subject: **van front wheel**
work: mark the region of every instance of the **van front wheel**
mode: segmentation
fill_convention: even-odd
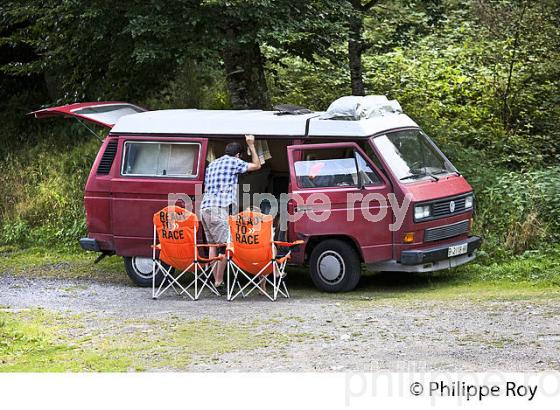
[[[318,244],[313,250],[310,257],[310,272],[311,278],[316,287],[327,292],[343,292],[353,290],[357,285],[359,281],[361,273],[361,266],[359,256],[354,248],[347,243],[339,240],[329,239]]]
[[[137,285],[141,287],[148,287],[152,286],[152,272],[153,263],[152,258],[133,256],[135,257],[123,257],[126,272],[132,281]],[[156,271],[156,285],[158,285],[162,282],[163,275],[158,268]]]

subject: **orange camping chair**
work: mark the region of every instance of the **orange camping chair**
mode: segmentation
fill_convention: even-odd
[[[199,222],[196,214],[177,206],[169,206],[153,214],[153,261],[152,298],[156,299],[171,287],[178,294],[185,294],[193,300],[197,300],[205,287],[215,294],[220,296],[211,279],[215,265],[213,262],[223,258],[223,254],[213,258],[205,258],[199,255],[199,248],[214,246],[197,243],[197,233]],[[189,285],[184,286],[178,281],[188,273],[194,273],[194,279]],[[163,274],[163,280],[156,288],[156,273],[157,269]],[[188,291],[194,286],[194,294]]]
[[[241,294],[245,297],[257,288],[271,300],[276,300],[279,293],[288,299],[289,295],[284,279],[286,274],[285,269],[293,247],[303,243],[303,241],[289,242],[274,241],[273,217],[259,212],[245,211],[229,217],[229,238],[226,252],[227,262],[227,299],[232,300]],[[277,253],[276,246],[288,247],[288,252],[280,256]],[[242,286],[239,281],[240,277],[244,277],[249,281]],[[270,294],[265,288],[266,284],[270,284],[273,288]],[[234,292],[235,286],[239,286],[238,290]]]

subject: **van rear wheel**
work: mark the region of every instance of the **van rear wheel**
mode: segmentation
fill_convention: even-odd
[[[316,287],[327,292],[344,292],[353,290],[358,284],[361,274],[361,265],[359,256],[354,248],[347,243],[340,240],[332,239],[320,242],[313,250],[310,257],[310,272],[311,278]]]
[[[141,287],[148,287],[152,286],[153,263],[152,258],[146,257],[139,257],[136,256],[132,257],[123,257],[126,272],[132,281],[137,285]],[[163,275],[160,269],[156,269],[156,285],[160,284],[163,278]]]

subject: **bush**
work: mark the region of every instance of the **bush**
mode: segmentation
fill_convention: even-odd
[[[560,182],[560,167],[553,167],[547,169],[522,173],[518,172],[506,172],[495,176],[494,182],[486,181],[488,185],[479,189],[477,197],[477,217],[476,228],[487,240],[485,250],[496,257],[502,249],[513,254],[520,254],[528,250],[545,247],[560,240]]]
[[[89,171],[99,147],[99,142],[92,138],[86,139],[67,130],[57,139],[45,134],[43,142],[33,147],[26,146],[16,155],[9,155],[0,164],[0,197],[5,198],[0,204],[1,229],[0,238],[1,243],[29,245],[71,244],[85,232],[85,216],[83,206],[83,190]],[[74,139],[70,143],[67,139]]]

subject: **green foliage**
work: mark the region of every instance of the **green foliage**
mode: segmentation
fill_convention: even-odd
[[[274,104],[289,103],[299,105],[315,110],[325,110],[330,103],[340,96],[350,94],[350,87],[347,80],[348,74],[346,68],[332,64],[328,58],[317,58],[313,63],[297,57],[278,58],[279,63],[275,64],[270,63],[269,68],[272,74],[269,81]],[[268,49],[268,56],[278,56],[274,49]]]
[[[408,113],[455,159],[465,149],[476,148],[493,167],[515,169],[531,169],[556,164],[560,159],[560,138],[556,119],[560,116],[557,91],[560,87],[559,59],[560,31],[556,15],[544,13],[555,8],[549,3],[531,5],[525,15],[524,30],[514,52],[511,36],[515,35],[515,27],[507,27],[511,35],[495,36],[489,34],[468,1],[457,4],[447,4],[445,18],[438,19],[437,30],[431,30],[426,24],[430,20],[428,12],[404,6],[392,5],[388,10],[380,9],[366,19],[366,31],[364,35],[369,47],[363,59],[365,85],[368,94],[384,94],[397,99]],[[273,97],[276,102],[291,102],[317,109],[325,109],[334,98],[349,93],[349,74],[341,44],[334,44],[330,54],[341,56],[336,63],[325,58],[312,62],[282,55],[273,49],[267,49],[267,57],[270,61]],[[501,50],[505,50],[510,57],[506,59]],[[506,101],[507,116],[504,113],[504,97]]]
[[[84,141],[43,143],[32,147],[27,146],[25,150],[17,155],[9,155],[5,161],[0,162],[0,196],[4,199],[0,204],[0,215],[2,223],[1,242],[28,245],[70,244],[85,233],[84,211],[82,206],[83,188],[100,143],[91,137]]]
[[[204,109],[231,109],[226,90],[226,85],[220,70],[216,67],[209,64],[198,63],[191,61],[184,64],[178,71],[176,78],[168,83],[163,87],[155,91],[146,99],[145,106],[151,109],[169,109],[190,108],[194,107]]]
[[[460,267],[454,274],[459,276],[464,276],[467,281],[471,283],[478,282],[489,282],[507,284],[519,284],[523,283],[535,286],[539,285],[555,287],[560,285],[560,248],[557,246],[541,251],[527,251],[520,255],[512,257],[507,260],[487,260],[485,264],[480,262]]]
[[[185,0],[162,4],[129,0],[114,2],[99,0],[87,1],[27,0],[6,2],[0,9],[0,46],[11,52],[19,47],[26,47],[30,50],[23,61],[19,58],[0,62],[0,72],[12,76],[27,76],[33,74],[43,74],[47,77],[50,99],[64,101],[108,99],[140,101],[166,83],[175,79],[183,66],[192,61],[217,61],[228,40],[228,31],[234,31],[236,43],[245,44],[256,41],[270,43],[291,53],[308,57],[319,50],[327,50],[329,44],[335,40],[344,25],[345,6],[334,0],[308,0],[296,3],[288,0],[273,1],[265,0],[239,1],[209,0],[205,1]]]
[[[310,336],[300,333],[263,331],[258,328],[259,323],[229,323],[206,319],[186,321],[171,317],[164,320],[112,320],[95,318],[96,326],[92,328],[85,322],[93,320],[79,315],[59,314],[40,309],[34,309],[16,313],[0,311],[0,372],[61,372],[140,371],[153,369],[186,370],[195,357],[210,358],[218,354],[277,346],[306,340]],[[81,291],[69,287],[66,292]],[[153,357],[159,358],[155,364]]]
[[[0,372],[30,372],[95,371],[124,371],[131,367],[131,360],[127,357],[119,357],[115,351],[110,352],[102,352],[86,349],[77,349],[75,342],[64,340],[57,333],[62,322],[67,327],[71,324],[75,329],[77,317],[67,319],[60,315],[51,314],[39,309],[18,315],[4,312],[0,312]],[[21,316],[25,316],[25,320],[18,320]],[[69,323],[64,323],[66,319]]]
[[[477,226],[482,234],[491,245],[484,248],[491,254],[495,254],[501,247],[518,254],[531,249],[537,249],[541,246],[546,247],[558,242],[560,238],[560,179],[560,168],[556,167],[547,169],[522,173],[514,172],[506,172],[497,176],[493,182],[486,181],[486,185],[478,191],[477,199],[478,203]]]

